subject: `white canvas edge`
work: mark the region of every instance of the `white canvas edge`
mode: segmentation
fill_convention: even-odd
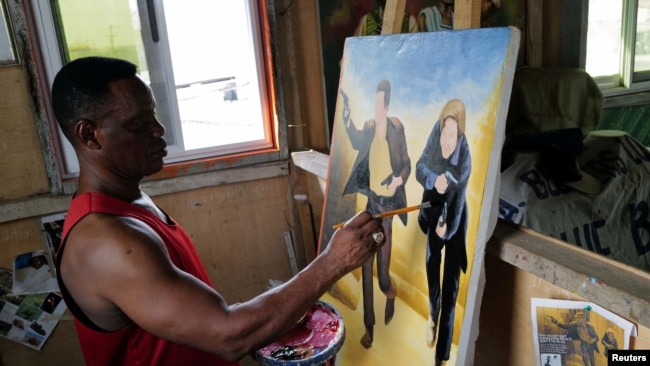
[[[484,190],[484,197],[480,217],[488,220],[479,219],[475,249],[475,253],[480,254],[475,256],[468,285],[469,289],[477,289],[473,292],[468,292],[465,312],[460,335],[457,358],[457,365],[473,364],[474,360],[475,343],[478,338],[480,308],[485,282],[484,256],[486,243],[495,229],[498,216],[498,200],[500,180],[499,176],[502,148],[505,138],[505,121],[507,116],[520,42],[521,32],[515,27],[509,27],[511,31],[510,43],[512,52],[507,55],[507,62],[504,66],[504,76],[501,100],[496,115],[496,121],[502,120],[504,122],[495,124],[494,142],[489,161],[488,172],[497,172],[494,176],[488,174]]]

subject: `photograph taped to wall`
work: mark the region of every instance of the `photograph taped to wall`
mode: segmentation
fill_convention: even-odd
[[[636,336],[636,327],[630,322],[593,303],[578,301],[531,298],[532,327],[538,366],[597,365],[608,365],[608,350],[629,350],[630,336]]]
[[[64,220],[68,212],[64,212],[46,216],[41,218],[42,231],[44,238],[45,246],[52,260],[55,261],[57,252],[61,243]],[[55,275],[56,273],[56,268],[53,268]]]
[[[38,293],[53,292],[59,291],[59,289],[54,270],[55,265],[47,252],[42,250],[19,254],[14,259],[12,296]]]
[[[334,124],[319,248],[323,250],[335,232],[334,226],[367,209],[374,214],[425,204],[430,207],[383,218],[386,242],[374,258],[336,283],[324,297],[342,312],[347,332],[346,342],[336,358],[344,364],[433,364],[436,358],[450,366],[472,361],[474,342],[478,334],[478,313],[484,280],[481,275],[485,245],[497,221],[497,179],[509,99],[518,52],[520,31],[513,27],[504,27],[347,38],[344,50]]]
[[[57,325],[67,308],[60,294],[54,292],[15,296],[12,293],[13,272],[6,269],[0,269],[0,336],[21,344],[36,350],[40,350]]]

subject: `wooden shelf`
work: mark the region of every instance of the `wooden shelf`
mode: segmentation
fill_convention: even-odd
[[[600,255],[520,226],[500,220],[497,224],[494,232],[486,247],[486,252],[496,256],[502,260],[584,298],[623,317],[646,327],[650,327],[650,273],[621,263]]]

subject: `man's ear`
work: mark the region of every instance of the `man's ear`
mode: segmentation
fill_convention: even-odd
[[[97,127],[96,123],[85,119],[81,119],[75,124],[74,133],[75,137],[80,144],[89,148],[93,149],[97,149],[101,147],[96,135]]]

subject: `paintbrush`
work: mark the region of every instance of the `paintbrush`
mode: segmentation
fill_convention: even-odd
[[[397,215],[420,209],[432,207],[430,202],[425,202],[418,205],[403,208],[384,212],[382,213],[376,214],[371,217],[376,218],[383,218],[395,215]],[[345,222],[334,225],[333,228],[336,229],[341,228],[345,223]]]

